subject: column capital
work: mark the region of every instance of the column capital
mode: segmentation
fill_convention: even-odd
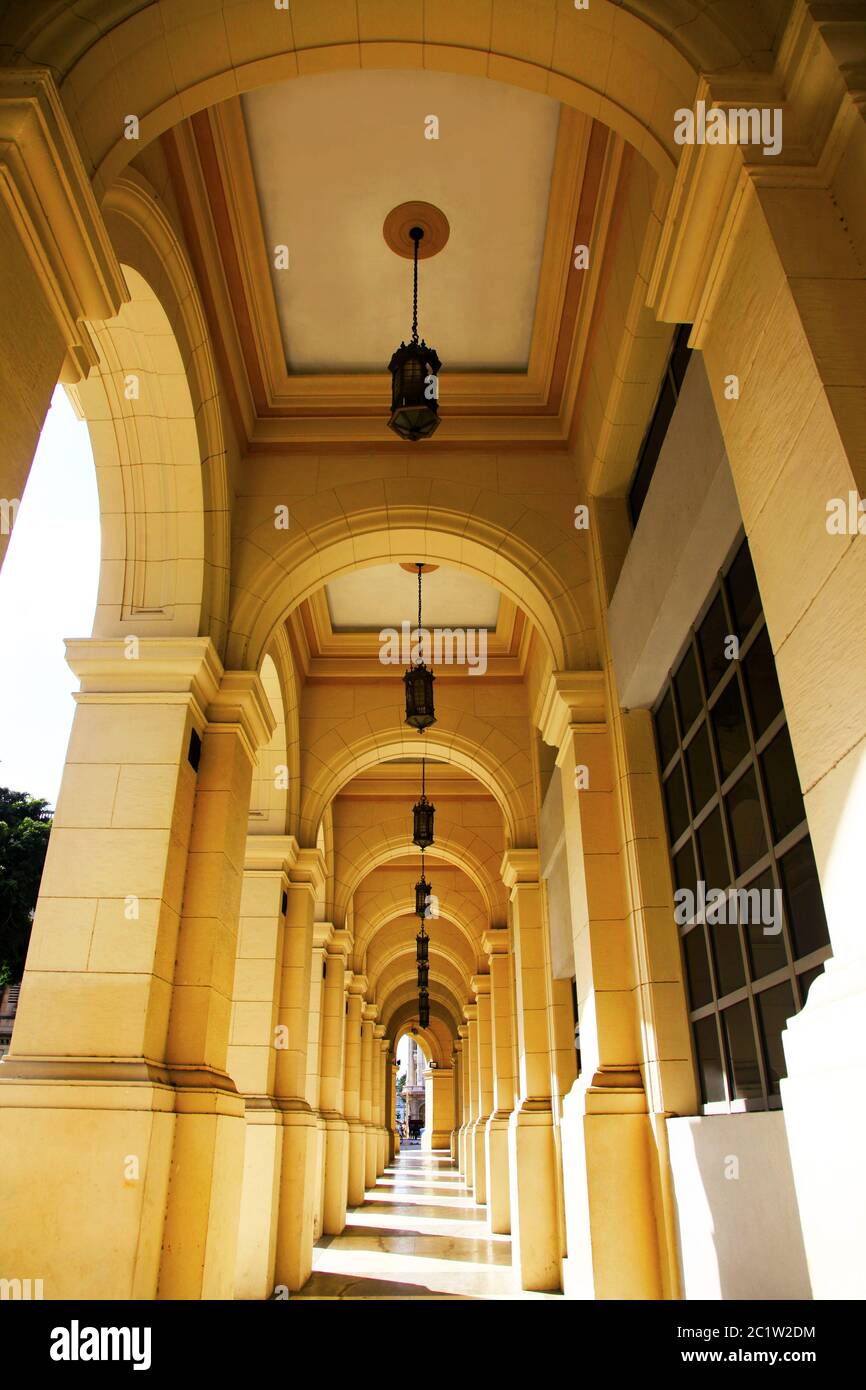
[[[328,922],[315,922],[313,928],[313,948],[321,951],[323,955],[327,953],[328,945],[333,929],[333,925]]]
[[[342,956],[344,963],[347,961],[351,943],[349,933],[344,929],[335,929],[332,924],[332,929],[326,945],[327,955],[332,956]]]
[[[352,973],[351,975],[347,975],[347,991],[350,996],[363,999],[366,994],[368,983],[366,976]]]
[[[552,673],[540,698],[535,719],[542,738],[547,744],[560,749],[571,726],[594,726],[605,723],[607,715],[604,673],[600,670],[556,671]]]
[[[468,1024],[476,1023],[478,1014],[478,1007],[476,1003],[469,1003],[464,1005],[463,1012]]]
[[[67,353],[60,379],[69,384],[85,378],[98,359],[96,348],[82,320],[114,318],[130,295],[55,82],[48,68],[6,68],[0,74],[0,163],[5,206],[40,281],[45,301],[65,341]]]
[[[470,980],[470,986],[477,999],[482,996],[486,996],[490,994],[491,985],[489,973],[481,975],[473,975]]]
[[[500,872],[503,882],[508,889],[513,889],[517,884],[538,883],[540,871],[540,860],[537,848],[512,848],[506,850],[501,861]]]
[[[323,894],[327,880],[327,867],[325,857],[322,851],[317,848],[298,848],[295,859],[290,871],[290,877],[292,884],[304,884],[310,887],[314,894],[318,897]]]
[[[453,1041],[452,1046],[452,1053],[461,1053],[463,1049],[463,1037],[461,1036]]]
[[[279,872],[288,880],[297,858],[298,850],[297,840],[293,836],[283,835],[248,835],[245,848],[245,870]]]
[[[375,1004],[365,1002],[362,1011],[362,1019],[364,1023],[374,1024],[378,1017],[379,1013],[379,1007]]]
[[[489,958],[499,955],[507,955],[510,949],[508,928],[503,927],[491,928],[484,932],[481,939],[482,948]]]
[[[257,672],[243,671],[224,671],[217,691],[207,706],[206,713],[209,726],[238,725],[249,744],[254,758],[259,749],[267,745],[277,725],[261,679]]]
[[[459,1024],[457,1029],[460,1041],[454,1044],[455,1048],[460,1047],[462,1048],[462,1044],[468,1036],[468,1028],[466,1023]]]

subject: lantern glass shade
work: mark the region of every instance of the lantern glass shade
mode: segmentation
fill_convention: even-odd
[[[419,1022],[422,1027],[427,1027],[429,1024],[430,1009],[429,1002],[429,991],[425,988],[419,989]]]
[[[407,670],[404,674],[406,714],[405,723],[414,728],[422,730],[436,722],[434,707],[433,684],[436,676],[422,662]]]
[[[419,342],[402,343],[392,356],[388,367],[392,377],[392,405],[388,426],[403,439],[414,441],[430,437],[438,427],[438,384],[435,379],[442,365],[437,353],[423,341]]]
[[[429,964],[426,962],[419,962],[417,968],[417,981],[419,989],[427,989],[429,980]]]
[[[422,795],[420,801],[413,806],[413,843],[422,850],[431,847],[434,842],[434,826],[435,806]]]
[[[425,933],[421,932],[416,937],[416,954],[418,963],[428,961],[429,947],[429,938]]]
[[[427,918],[430,914],[432,887],[423,876],[415,886],[415,912],[422,920]]]

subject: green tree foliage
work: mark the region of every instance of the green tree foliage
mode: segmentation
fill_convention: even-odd
[[[50,833],[52,812],[48,802],[0,786],[0,987],[20,980],[23,972],[34,912]]]

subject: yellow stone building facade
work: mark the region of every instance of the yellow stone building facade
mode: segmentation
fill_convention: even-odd
[[[427,1143],[450,1152],[495,1233],[510,1234],[517,1287],[585,1298],[862,1297],[866,1290],[865,1125],[855,1096],[863,1071],[866,970],[859,873],[866,809],[866,569],[857,502],[866,476],[866,25],[852,4],[572,0],[123,0],[45,5],[21,2],[0,19],[0,495],[18,499],[58,380],[90,427],[102,516],[101,578],[94,630],[66,644],[80,690],[10,1052],[0,1068],[0,1274],[43,1278],[46,1298],[263,1299],[307,1282],[317,1238],[336,1234],[394,1155],[394,1053],[417,1016],[413,888],[420,862],[409,831],[422,741],[403,721],[402,667],[380,661],[380,629],[414,618],[412,565],[423,560],[435,623],[485,633],[486,670],[437,666],[436,723],[422,736],[437,836],[425,859],[439,905],[430,923],[430,1025],[422,1030]],[[385,215],[410,198],[440,205],[452,226],[446,250],[421,265],[421,324],[444,358],[437,435],[414,444],[389,436],[387,356],[406,330],[411,270],[383,241]],[[731,868],[717,887],[748,887],[757,867],[784,902],[783,956],[741,931],[735,960],[704,924],[677,921],[674,895],[708,872],[716,824]],[[678,111],[773,114],[782,144],[683,142]],[[657,465],[638,507],[634,471],[655,436]],[[748,746],[729,768],[742,724],[721,705],[741,698]],[[766,723],[757,706],[775,671],[781,696]],[[713,774],[712,811],[699,804],[700,776]],[[855,524],[828,525],[833,498]]]

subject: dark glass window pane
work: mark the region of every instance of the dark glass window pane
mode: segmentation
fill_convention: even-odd
[[[689,840],[679,852],[673,858],[674,882],[676,889],[686,889],[694,893],[696,889],[697,877],[691,840]]]
[[[745,974],[739,937],[739,926],[729,918],[736,914],[732,911],[721,911],[720,916],[730,920],[715,922],[709,920],[714,914],[711,906],[707,907],[708,929],[711,935],[719,998],[745,985]]]
[[[726,888],[732,880],[725,847],[720,811],[716,808],[707,818],[697,831],[701,872],[708,889],[713,888]]]
[[[748,1001],[743,1001],[722,1011],[721,1016],[730,1068],[731,1088],[732,1099],[749,1099],[762,1098],[762,1090],[750,1010]]]
[[[767,849],[757,787],[755,771],[752,766],[738,781],[725,798],[732,838],[735,867],[738,876],[744,872],[764,854]]]
[[[648,493],[660,451],[667,432],[676,402],[673,386],[666,371],[656,408],[641,450],[629,497],[633,524],[636,525]]]
[[[720,766],[722,781],[729,777],[750,750],[749,739],[737,680],[735,676],[727,685],[711,711],[711,716]]]
[[[744,926],[752,978],[757,980],[787,965],[787,959],[781,922],[781,904],[774,895],[775,891],[771,874],[768,869],[754,879],[743,892],[761,894],[760,902],[750,895],[746,922]],[[744,914],[740,909],[741,921]]]
[[[717,596],[709,609],[697,633],[698,641],[708,694],[712,693],[730,663],[725,654],[725,642],[729,635],[721,595]]]
[[[715,1016],[710,1016],[693,1024],[694,1039],[700,1077],[702,1096],[705,1103],[724,1101],[726,1098]]]
[[[785,726],[775,737],[761,756],[761,760],[774,839],[776,843],[803,821],[805,813],[799,780],[788,730]]]
[[[670,369],[673,376],[677,392],[679,394],[692,352],[688,345],[688,340],[691,330],[691,325],[680,325],[676,332],[670,362]]]
[[[685,830],[688,823],[688,813],[681,762],[677,762],[663,785],[665,801],[668,815],[669,831],[672,845]]]
[[[768,1093],[778,1095],[780,1091],[779,1080],[787,1074],[781,1035],[787,1021],[796,1011],[792,988],[786,981],[758,994],[756,1000],[767,1068]]]
[[[823,972],[824,967],[821,965],[813,968],[800,974],[798,977],[803,1003],[805,1004],[811,987],[814,982]]]
[[[760,614],[761,606],[758,589],[747,542],[744,541],[733,562],[726,578],[727,589],[738,635],[742,640],[751,629]]]
[[[690,644],[674,678],[674,682],[680,715],[681,728],[684,735],[693,723],[702,708],[702,700],[696,663],[692,646]]]
[[[782,699],[777,677],[775,662],[768,633],[765,626],[757,636],[742,663],[754,728],[755,738],[761,736],[782,708]]]
[[[795,956],[799,958],[829,944],[829,936],[817,872],[810,839],[807,835],[780,859],[780,869],[784,891],[789,924]]]
[[[685,753],[689,784],[692,800],[693,814],[697,814],[716,791],[715,775],[713,769],[706,723],[699,725],[697,733],[689,745]]]
[[[711,1002],[713,997],[703,927],[699,925],[686,933],[682,939],[685,958],[690,1010],[695,1010]]]
[[[655,716],[655,723],[659,749],[660,761],[663,769],[667,766],[676,751],[677,745],[677,738],[671,692],[669,688]]]

